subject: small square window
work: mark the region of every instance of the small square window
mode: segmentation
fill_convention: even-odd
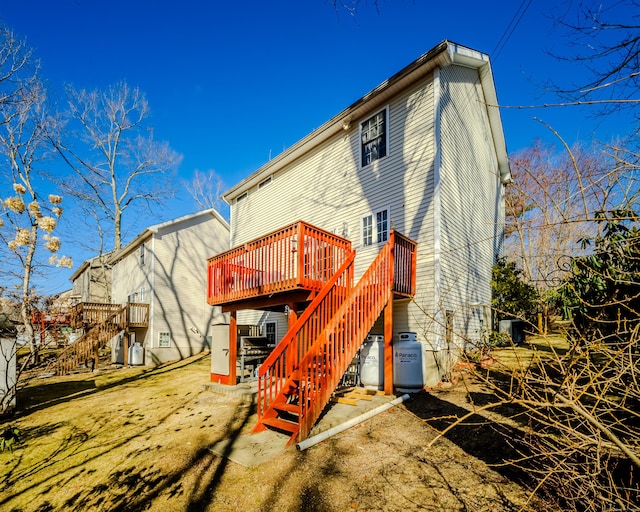
[[[170,347],[171,340],[169,332],[159,332],[158,335],[158,347],[163,348]]]
[[[384,158],[387,154],[387,142],[388,138],[387,121],[387,110],[386,108],[360,124],[361,148],[361,165],[364,167],[379,159]]]

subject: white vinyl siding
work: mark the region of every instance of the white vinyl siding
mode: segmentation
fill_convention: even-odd
[[[389,103],[387,121],[390,152],[387,157],[373,165],[360,169],[360,140],[359,125],[367,116],[354,122],[349,131],[342,132],[294,162],[291,167],[276,171],[271,184],[255,193],[252,188],[247,199],[231,205],[232,231],[231,247],[236,246],[291,223],[302,220],[331,231],[347,232],[355,249],[361,242],[361,221],[364,216],[384,208],[389,212],[388,225],[418,242],[418,270],[420,307],[433,311],[433,252],[428,248],[433,246],[433,216],[431,201],[433,193],[433,90],[431,76],[422,83],[408,90]],[[424,317],[413,304],[402,303],[394,308],[394,331],[411,330],[425,332]],[[377,255],[378,244],[356,253],[356,280]]]
[[[502,237],[502,210],[500,205],[501,189],[493,139],[489,130],[486,108],[483,103],[484,96],[476,70],[458,66],[451,66],[441,70],[442,86],[441,135],[442,139],[441,192],[441,270],[442,308],[452,312],[453,342],[458,348],[469,340],[479,339],[482,327],[481,322],[482,317],[477,312],[479,306],[490,304],[491,296],[490,290],[491,268]]]
[[[160,230],[154,236],[154,250],[155,254],[153,296],[153,331],[157,333],[167,331],[171,333],[172,344],[175,354],[158,356],[170,359],[177,359],[190,356],[202,351],[204,339],[211,324],[224,323],[224,318],[219,307],[211,307],[206,302],[207,268],[207,259],[212,256],[228,249],[228,231],[217,219],[211,216],[193,218],[187,221]]]

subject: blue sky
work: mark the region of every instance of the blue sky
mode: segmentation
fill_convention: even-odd
[[[215,170],[229,187],[294,143],[445,38],[491,55],[499,101],[504,105],[533,105],[557,100],[543,92],[541,85],[550,79],[567,82],[579,76],[580,68],[555,61],[547,51],[563,52],[567,44],[553,29],[553,15],[575,7],[576,2],[561,3],[544,0],[435,2],[426,0],[379,0],[377,10],[372,2],[362,0],[355,16],[325,0],[209,2],[202,0],[0,0],[0,19],[33,47],[53,96],[68,82],[79,88],[102,88],[122,80],[145,91],[151,108],[156,140],[165,140],[184,157],[180,170],[181,179],[189,180],[195,170]],[[583,108],[501,111],[509,153],[529,145],[535,138],[552,139],[548,130],[533,117],[541,118],[571,143],[596,137],[607,140],[625,134],[627,124],[617,119],[607,123],[596,123]],[[167,208],[161,219],[149,219],[148,225],[195,211],[195,206],[183,191]],[[61,290],[68,286],[68,274],[55,281]],[[75,264],[80,265],[82,253],[75,257]]]

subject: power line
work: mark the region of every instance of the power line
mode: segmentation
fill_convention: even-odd
[[[509,23],[492,52],[491,56],[493,61],[495,62],[504,47],[519,24],[532,2],[532,0],[522,0],[520,5],[512,17]]]

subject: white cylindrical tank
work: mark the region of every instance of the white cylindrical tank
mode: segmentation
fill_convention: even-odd
[[[129,365],[142,365],[144,360],[144,350],[140,343],[136,342],[129,348]]]
[[[393,365],[394,387],[396,391],[407,393],[415,393],[420,391],[424,386],[423,363],[422,356],[423,348],[422,344],[417,341],[417,333],[411,332],[401,332],[393,347]]]
[[[369,335],[360,350],[359,370],[360,380],[360,384],[367,389],[384,389],[384,335]]]

